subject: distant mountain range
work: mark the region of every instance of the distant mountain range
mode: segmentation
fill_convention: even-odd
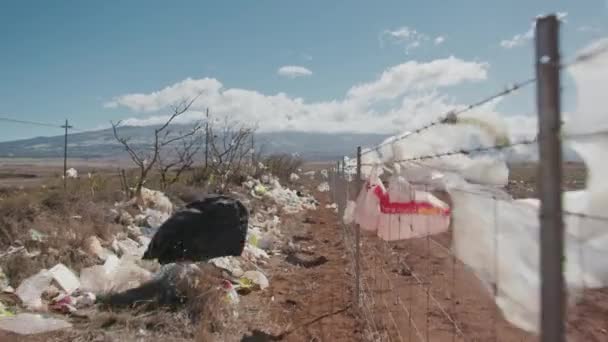
[[[323,133],[283,131],[285,132],[263,132],[255,134],[256,149],[261,149],[265,154],[280,153],[298,154],[306,160],[322,161],[335,160],[345,155],[355,155],[356,146],[374,146],[386,139],[389,135],[357,133]],[[73,158],[94,159],[127,159],[128,155],[116,140],[111,129],[101,130],[70,134],[68,138],[68,155]],[[59,136],[42,137],[6,142],[0,142],[0,158],[56,158],[63,157],[64,149],[64,135]],[[139,148],[151,146],[154,126],[125,126],[119,128],[120,136],[130,137],[130,143]],[[505,150],[509,161],[527,161],[536,159],[536,145],[529,148],[513,151],[509,149]],[[572,150],[566,150],[563,157],[567,160],[580,160]],[[172,125],[171,130],[172,134],[189,129],[186,125]]]
[[[378,134],[350,133],[340,133],[336,134],[305,132],[262,132],[255,134],[256,149],[261,149],[265,153],[296,153],[308,160],[335,160],[344,155],[351,155],[356,153],[356,146],[374,146],[389,136]],[[125,150],[116,140],[111,129],[69,134],[68,139],[68,156],[75,158],[83,158],[88,159],[129,157]],[[64,135],[59,136],[42,137],[6,142],[0,142],[0,157],[9,158],[52,158],[63,157],[64,149]],[[130,126],[119,127],[119,135],[130,138],[130,143],[139,148],[152,145],[154,126],[138,127]],[[175,125],[170,128],[175,133],[188,128],[187,126]]]

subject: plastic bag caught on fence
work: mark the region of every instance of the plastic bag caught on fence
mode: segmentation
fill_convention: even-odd
[[[384,187],[376,172],[372,171],[370,178],[366,183],[359,196],[356,205],[354,219],[364,230],[375,231],[380,238],[389,241],[421,237],[446,231],[450,221],[450,213],[449,206],[428,192],[414,189],[404,178],[397,175],[390,178],[388,192]]]

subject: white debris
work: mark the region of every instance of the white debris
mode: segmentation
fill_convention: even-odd
[[[78,173],[76,169],[72,168],[66,170],[66,174],[67,178],[71,178],[73,179],[78,178]]]
[[[240,263],[238,259],[234,257],[220,257],[209,260],[209,263],[211,263],[217,267],[226,270],[232,274],[233,276],[238,277],[242,276],[244,272],[241,267]]]
[[[324,169],[320,171],[321,174],[323,178],[327,179],[329,177],[328,174],[328,170]]]
[[[317,188],[318,191],[321,192],[326,192],[330,191],[330,187],[328,183],[326,182],[322,182]]]
[[[85,242],[85,251],[91,255],[98,257],[100,259],[105,261],[108,256],[112,254],[109,250],[102,247],[100,242],[98,238],[95,236],[90,236]]]
[[[269,285],[269,282],[266,276],[262,273],[258,271],[246,271],[241,278],[244,278],[249,280],[253,283],[259,286],[260,289],[262,290],[266,289]]]
[[[309,177],[310,179],[314,179],[316,175],[316,172],[314,171],[309,171],[304,173],[303,174],[303,175]]]
[[[298,175],[294,173],[292,173],[289,178],[291,182],[295,182],[299,180],[300,180],[300,179],[299,175]]]
[[[63,320],[52,318],[46,318],[39,314],[21,313],[13,317],[8,317],[0,318],[0,330],[12,332],[21,335],[31,335],[45,333],[70,328],[73,326],[68,322]]]
[[[20,299],[25,307],[31,310],[38,310],[43,309],[43,305],[41,297],[44,292],[51,284],[53,280],[53,275],[48,270],[44,269],[36,274],[24,280],[16,290],[16,294]]]
[[[146,226],[155,229],[159,228],[165,221],[169,219],[170,215],[170,214],[162,211],[153,209],[147,208],[144,213]]]
[[[140,248],[140,244],[133,240],[128,238],[116,242],[119,248],[120,254],[123,256],[127,256],[142,257],[143,253]]]
[[[134,219],[132,215],[131,215],[126,211],[121,211],[118,219],[119,223],[125,226],[128,226],[133,224],[134,223]]]
[[[66,294],[70,294],[79,289],[80,283],[78,277],[69,269],[64,265],[60,263],[51,268],[49,272],[52,276],[54,280]]]
[[[354,220],[355,213],[356,207],[356,202],[351,200],[350,199],[347,203],[346,209],[345,209],[343,217],[343,222],[346,224],[351,224]]]
[[[103,265],[98,265],[83,269],[80,274],[81,290],[96,294],[110,292],[108,291],[120,292],[137,287],[148,281],[152,278],[152,274],[148,271],[137,265],[134,258],[124,257],[119,259],[115,256],[110,256]]]
[[[244,249],[242,255],[242,257],[246,259],[255,262],[261,261],[259,260],[263,259],[268,259],[269,255],[263,250],[257,247],[250,244],[247,244]]]
[[[143,203],[146,208],[154,209],[169,215],[173,212],[173,205],[166,195],[160,191],[152,190],[146,188],[142,188],[141,196],[142,196]]]

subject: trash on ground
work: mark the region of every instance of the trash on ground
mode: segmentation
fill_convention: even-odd
[[[30,239],[33,241],[39,242],[43,242],[45,240],[46,236],[46,235],[41,233],[38,231],[34,229],[30,229],[29,231],[30,235]]]
[[[292,173],[289,178],[291,182],[295,182],[299,180],[300,180],[300,176],[294,173]]]
[[[144,255],[140,249],[140,244],[133,240],[128,238],[126,238],[126,239],[118,241],[117,242],[117,243],[119,250],[121,256],[133,256],[140,257]]]
[[[78,178],[78,173],[76,169],[72,168],[66,170],[66,174],[67,178],[71,178],[73,179]]]
[[[241,277],[244,273],[241,267],[240,261],[233,257],[220,257],[209,260],[210,263],[217,267],[225,270],[229,272],[233,276],[237,277]]]
[[[180,261],[206,261],[213,258],[228,256],[240,256],[245,248],[248,225],[248,212],[241,202],[230,197],[219,195],[213,195],[202,200],[189,203],[185,208],[177,212],[158,229],[144,254],[142,259],[158,259],[159,264],[165,264]]]
[[[38,310],[43,309],[42,295],[52,283],[53,279],[53,275],[48,270],[44,269],[38,273],[24,280],[16,290],[16,294],[22,302],[25,307],[31,310]]]
[[[8,317],[0,318],[0,330],[12,332],[21,335],[29,335],[45,333],[70,328],[73,326],[68,322],[60,319],[48,318],[38,314],[25,313],[21,313],[12,317]]]
[[[99,239],[95,236],[90,236],[85,242],[85,251],[89,254],[97,257],[100,259],[105,261],[109,255],[114,254],[107,249],[103,248]]]
[[[243,274],[243,275],[240,280],[245,282],[246,283],[248,282],[244,280],[248,280],[252,284],[248,286],[254,285],[258,287],[262,290],[266,289],[269,285],[269,282],[266,276],[262,273],[258,271],[248,271]]]
[[[330,191],[330,187],[328,183],[326,182],[322,182],[317,188],[318,191],[321,192],[326,192]]]
[[[160,191],[153,190],[145,188],[141,188],[141,195],[143,203],[146,208],[154,209],[169,215],[173,212],[173,205],[169,199],[165,194]]]
[[[52,268],[49,271],[53,278],[53,279],[60,287],[65,293],[70,294],[75,291],[80,287],[80,282],[77,276],[69,269],[65,265],[61,264],[57,264]]]
[[[326,263],[329,260],[325,256],[321,256],[311,259],[307,257],[305,258],[301,257],[295,253],[290,253],[286,258],[286,262],[296,266],[300,266],[306,268],[310,268],[320,266]]]
[[[119,259],[115,256],[110,256],[103,265],[97,265],[83,269],[80,274],[81,290],[95,294],[104,293],[112,291],[124,291],[136,287],[152,278],[151,273],[136,264],[134,259],[130,259],[126,257]]]
[[[170,215],[164,212],[158,210],[147,208],[144,213],[145,215],[145,222],[146,226],[155,229],[159,228],[163,223],[169,219]]]

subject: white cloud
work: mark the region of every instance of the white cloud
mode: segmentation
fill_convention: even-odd
[[[285,66],[281,67],[277,70],[277,74],[288,78],[292,78],[303,77],[312,75],[312,71],[302,66],[298,66],[288,65],[290,66]]]
[[[530,28],[526,32],[522,34],[515,34],[512,38],[503,40],[500,42],[500,46],[506,49],[511,49],[517,47],[523,46],[529,41],[531,41],[534,37],[535,26],[536,22],[533,21]],[[557,12],[556,15],[558,19],[564,23],[567,23],[566,18],[569,14],[566,12]],[[538,15],[537,18],[544,16],[545,15]]]
[[[379,38],[382,48],[386,42],[390,43],[394,45],[404,45],[406,54],[419,47],[424,43],[431,41],[431,38],[427,35],[407,26],[403,26],[393,30],[386,30],[381,33]],[[445,37],[439,36],[432,40],[435,45],[440,45],[445,41]]]
[[[427,63],[419,63],[415,61],[406,62],[390,68],[383,72],[381,76],[375,81],[361,84],[353,86],[348,92],[348,98],[353,99],[358,101],[383,100],[393,99],[413,91],[421,91],[438,87],[443,87],[455,85],[467,81],[477,81],[486,79],[488,66],[486,63],[466,62],[452,56],[448,58],[435,60]]]
[[[343,98],[314,102],[308,102],[301,98],[280,93],[269,95],[253,90],[234,88],[225,88],[221,82],[211,78],[193,79],[189,78],[154,92],[126,94],[115,98],[105,105],[110,108],[124,107],[139,113],[148,113],[148,117],[139,115],[124,122],[130,125],[148,125],[162,122],[166,117],[163,112],[170,104],[201,94],[190,111],[177,122],[186,122],[201,118],[207,106],[214,117],[229,117],[243,122],[258,123],[261,131],[293,130],[331,132],[349,131],[390,133],[427,122],[457,105],[447,96],[439,92],[440,89],[468,82],[481,81],[487,78],[488,64],[466,61],[453,57],[423,63],[412,61],[388,68],[377,79],[350,87]]]

